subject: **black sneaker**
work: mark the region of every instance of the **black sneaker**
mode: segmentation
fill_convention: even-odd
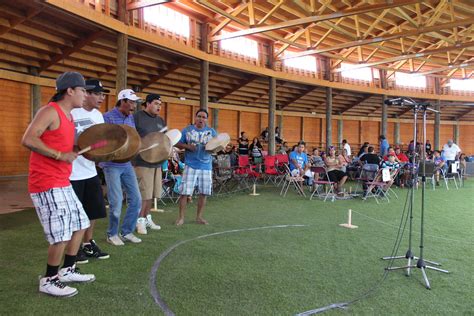
[[[89,262],[86,254],[84,250],[83,246],[81,246],[77,254],[76,259],[76,263],[79,264],[85,264]]]
[[[110,255],[102,251],[101,250],[97,245],[94,240],[91,240],[89,245],[84,245],[84,253],[89,257],[100,259],[107,259],[111,256]]]

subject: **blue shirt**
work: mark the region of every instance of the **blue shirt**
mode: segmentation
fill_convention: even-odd
[[[382,157],[386,155],[387,155],[388,151],[389,145],[388,141],[386,139],[382,139],[384,140],[381,140],[380,145],[380,154]]]
[[[293,160],[297,160],[295,161],[300,165],[303,170],[308,162],[307,154],[303,152],[302,153],[298,153],[295,149],[295,151],[291,152],[289,156],[290,165],[290,169],[291,171],[298,168],[293,164]]]
[[[192,144],[196,146],[196,151],[185,150],[185,164],[189,166],[194,169],[208,170],[212,170],[212,155],[205,150],[205,146],[212,138],[217,136],[217,132],[212,128],[206,126],[201,129],[196,128],[195,125],[190,125],[182,130],[182,135],[180,143],[187,144]]]
[[[115,124],[125,124],[135,128],[134,118],[133,115],[130,115],[126,116],[121,112],[119,111],[117,107],[114,107],[113,109],[103,115],[105,124],[106,123]],[[124,163],[105,162],[99,163],[100,168],[109,167],[124,167],[131,166],[131,161]]]

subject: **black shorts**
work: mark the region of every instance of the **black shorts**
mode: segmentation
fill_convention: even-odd
[[[345,176],[347,176],[348,175],[344,172],[340,170],[333,170],[328,172],[328,176],[330,180],[330,181],[334,182],[338,182]]]
[[[72,186],[76,194],[83,205],[85,211],[89,219],[89,220],[93,220],[107,217],[106,216],[106,212],[104,199],[100,182],[99,178],[96,174],[96,176],[88,179],[71,181]]]

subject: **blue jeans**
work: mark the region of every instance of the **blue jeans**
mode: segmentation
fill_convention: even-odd
[[[121,233],[124,235],[131,233],[135,230],[136,224],[141,206],[141,198],[136,175],[130,163],[125,167],[105,167],[103,169],[107,186],[107,195],[109,203],[109,226],[107,232],[108,236],[113,236],[118,235],[118,229],[122,207],[123,195],[122,187],[124,188],[127,198],[127,210],[121,228]]]

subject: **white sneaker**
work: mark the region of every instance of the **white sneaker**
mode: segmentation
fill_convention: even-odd
[[[132,243],[141,243],[142,240],[141,239],[136,237],[133,233],[130,233],[126,235],[121,235],[120,237],[124,242],[128,241]]]
[[[44,277],[40,279],[39,284],[39,291],[46,294],[53,296],[60,297],[70,297],[75,295],[79,292],[76,288],[70,287],[65,284],[59,280],[58,275],[51,277]]]
[[[160,230],[161,228],[162,227],[158,225],[153,222],[151,214],[149,214],[148,216],[147,214],[146,221],[146,227],[147,227],[153,230]]]
[[[75,263],[73,266],[65,268],[60,269],[58,274],[59,278],[59,281],[64,282],[85,282],[83,283],[91,282],[95,280],[95,275],[91,274],[83,274],[79,272],[79,268],[76,268],[76,267]]]
[[[147,228],[146,230],[147,224],[147,219],[143,217],[141,217],[137,219],[136,230],[137,228],[137,233],[142,235],[146,235],[147,233]]]
[[[107,236],[107,242],[115,246],[123,246],[124,244],[120,237],[117,235],[113,236]]]

